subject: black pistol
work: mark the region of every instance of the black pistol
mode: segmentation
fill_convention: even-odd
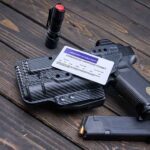
[[[137,72],[132,66],[136,61],[136,56],[134,52],[130,46],[125,46],[111,42],[110,40],[104,39],[105,40],[101,40],[97,41],[96,46],[95,48],[90,50],[90,54],[91,53],[100,57],[102,57],[115,62],[111,74],[107,83],[108,84],[112,84],[115,89],[120,92],[123,96],[127,98],[137,112],[138,116],[139,119],[143,119],[145,120],[150,119],[150,82],[148,81]]]
[[[127,98],[137,112],[138,116],[139,119],[143,119],[145,120],[150,119],[150,82],[148,81],[137,72],[132,66],[136,61],[136,56],[134,52],[130,46],[126,46],[119,44],[114,43],[111,41],[107,39],[103,39],[96,42],[96,46],[95,48],[90,50],[89,52],[94,55],[113,61],[114,61],[114,66],[108,81],[107,84],[112,84],[113,88],[120,92],[123,96]]]
[[[50,67],[55,57],[43,57],[41,58],[29,59],[17,62],[16,67],[17,78],[22,96],[25,102],[35,104],[33,103],[38,103],[48,101],[55,103],[60,106],[67,109],[74,107],[75,108],[90,107],[102,105],[104,102],[105,96],[103,88],[100,84],[95,83],[81,78],[61,70]],[[150,119],[150,94],[149,92],[150,82],[143,78],[132,66],[136,61],[136,57],[131,47],[118,44],[114,43],[106,39],[104,39],[97,42],[95,47],[87,51],[92,54],[115,62],[109,78],[107,84],[111,84],[119,91],[128,98],[136,110],[139,118],[146,119]]]
[[[128,140],[145,141],[149,142],[150,134],[150,120],[149,122],[150,116],[150,82],[141,76],[132,66],[136,61],[136,57],[131,47],[127,46],[122,46],[124,45],[114,43],[106,39],[107,40],[101,40],[97,41],[95,49],[90,50],[90,53],[114,61],[115,63],[108,81],[107,84],[112,84],[113,88],[119,91],[123,96],[127,98],[131,105],[137,111],[138,117],[130,117],[108,116],[88,116],[83,118],[81,125],[79,129],[79,135],[85,139],[116,140]]]

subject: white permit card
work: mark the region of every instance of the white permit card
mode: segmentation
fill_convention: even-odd
[[[106,84],[109,76],[113,67],[114,63],[114,62],[88,53],[83,51],[78,50],[74,48],[66,46],[64,46],[64,47],[56,58],[52,64],[53,67],[60,69],[78,76],[98,83],[104,85]]]

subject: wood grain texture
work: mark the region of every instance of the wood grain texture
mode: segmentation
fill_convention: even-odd
[[[18,29],[22,32],[15,32],[12,30],[7,28],[3,25],[0,25],[1,35],[0,33],[1,39],[1,40],[8,44],[12,47],[18,52],[22,54],[26,57],[32,57],[44,55],[50,55],[57,54],[61,48],[65,45],[69,45],[73,46],[71,44],[61,39],[58,48],[55,50],[49,50],[44,46],[45,34],[43,34],[47,31],[45,30],[31,21],[13,11],[6,7],[0,7],[3,9],[0,9],[1,13],[2,15],[3,13],[3,20],[7,18],[8,21],[9,19],[12,23],[13,24],[18,27]],[[112,101],[107,100],[109,101],[105,104],[110,103],[109,105],[113,105],[112,106],[116,108],[114,109],[115,110],[120,107],[118,105],[115,107],[115,104],[117,103],[113,103],[111,104]],[[41,33],[41,36],[37,36],[33,34],[33,30],[36,31],[37,34]],[[118,109],[118,113],[121,113],[125,114],[123,110],[122,112],[122,109]],[[24,25],[23,21],[27,23]],[[28,26],[28,28],[25,27]],[[8,15],[9,14],[11,15]],[[26,34],[27,33],[29,34]],[[109,107],[111,108],[110,106]]]
[[[3,150],[31,150],[44,150],[48,149],[55,150],[57,149],[62,150],[71,149],[77,150],[81,148],[79,148],[55,132],[28,114],[23,111],[13,104],[6,99],[1,96],[0,97],[0,106],[1,104],[0,111],[0,149]]]
[[[64,22],[64,27],[62,27],[62,31],[63,35],[69,39],[71,38],[74,42],[76,42],[82,46],[84,45],[95,44],[95,40],[102,38],[107,38],[111,39],[115,41],[120,40],[134,47],[143,53],[150,56],[150,50],[149,52],[150,47],[149,43],[150,39],[150,33],[148,29],[143,26],[139,24],[127,17],[122,15],[114,10],[111,9],[95,0],[91,1],[89,0],[83,1],[77,0],[73,0],[65,1],[61,0],[66,8],[66,18]],[[9,0],[2,0],[6,3],[12,6],[16,9],[20,11],[27,16],[37,21],[43,25],[45,25],[47,20],[48,10],[52,5],[56,4],[60,0],[53,1],[41,0],[43,1],[33,0],[32,2],[28,0],[29,3],[16,0],[13,1]],[[74,32],[75,34],[77,36],[74,36]],[[145,15],[148,16],[148,14]],[[88,47],[89,48],[92,46]]]
[[[64,112],[64,113],[53,110],[49,107],[40,107],[42,108],[35,107],[31,108],[27,107],[22,103],[17,86],[13,67],[16,61],[16,60],[24,58],[22,54],[26,57],[30,57],[49,54],[50,55],[58,52],[59,48],[65,44],[69,44],[64,40],[60,40],[60,44],[63,44],[55,51],[51,51],[45,48],[44,45],[44,39],[43,39],[44,35],[42,36],[43,32],[41,34],[39,37],[35,37],[42,31],[47,32],[45,30],[26,18],[11,10],[3,6],[3,10],[1,12],[2,16],[8,16],[3,18],[11,20],[18,28],[21,33],[16,32],[11,29],[9,29],[2,24],[0,25],[2,33],[5,33],[0,37],[5,43],[9,44],[17,51],[21,53],[21,55],[8,48],[3,48],[4,44],[0,49],[2,54],[0,59],[1,61],[1,65],[4,71],[1,71],[0,82],[1,80],[0,90],[3,95],[8,96],[10,100],[29,112],[49,126],[56,130],[67,137],[71,140],[79,144],[84,148],[93,149],[116,149],[114,148],[123,149],[142,149],[142,147],[148,150],[148,146],[140,142],[136,143],[128,142],[100,142],[102,141],[95,142],[91,141],[91,142],[84,141],[78,138],[77,133],[78,128],[82,117],[85,115],[99,114],[100,115],[114,115],[113,113],[104,107],[102,107],[88,111],[71,113]],[[113,105],[115,111],[118,111],[120,107],[116,105],[115,109],[115,102]],[[125,112],[121,108],[119,114],[126,114],[126,110]],[[146,56],[140,57],[145,64]],[[27,26],[28,27],[24,27],[24,24],[21,22],[26,22]],[[31,29],[32,29],[36,30],[36,36]],[[38,39],[39,42],[43,41],[43,43],[36,43]],[[17,43],[19,38],[22,42]],[[28,47],[24,47],[27,43]],[[149,63],[149,59],[147,59],[147,63]],[[9,15],[5,14],[9,12]],[[31,33],[27,31],[31,30]],[[59,125],[61,121],[61,126]],[[30,48],[30,51],[27,50]],[[16,22],[14,23],[14,19]],[[13,38],[10,37],[13,36]],[[11,40],[8,39],[11,38]],[[34,45],[34,47],[31,46]]]
[[[76,0],[71,0],[67,2],[65,1],[62,2],[66,5],[67,8],[71,8],[72,11],[77,13],[78,14],[79,14],[85,19],[102,28],[114,35],[118,37],[124,41],[137,48],[137,49],[150,56],[150,50],[149,52],[150,47],[149,43],[150,39],[150,33],[148,29],[141,25],[136,23],[128,18],[129,17],[124,16],[117,12],[109,8],[95,0],[93,1],[88,0],[84,1]]]
[[[93,141],[87,142],[89,141],[85,141],[78,137],[78,129],[82,118],[87,115],[116,115],[104,107],[101,107],[87,111],[65,112],[58,111],[54,109],[53,109],[49,106],[40,106],[34,107],[30,106],[30,107],[24,104],[20,96],[19,90],[17,86],[15,74],[14,70],[14,66],[15,62],[19,59],[25,58],[21,55],[2,44],[0,46],[0,54],[1,52],[0,59],[1,68],[0,77],[0,82],[1,80],[0,89],[0,93],[6,97],[7,97],[15,104],[34,116],[35,117],[43,122],[43,123],[52,128],[58,132],[62,134],[72,141],[79,145],[85,149],[92,149],[90,150],[97,149],[110,149],[115,146],[115,147],[128,149],[128,148],[132,149],[135,147],[135,143],[131,143],[130,147],[126,144],[130,142],[103,142],[99,141],[97,142]],[[141,145],[145,147],[145,146],[148,147],[143,143],[138,142],[140,143],[137,143],[137,147]]]
[[[87,49],[93,47],[95,43],[95,41],[101,38],[106,38],[110,39],[115,42],[121,43],[125,45],[127,44],[116,37],[108,33],[103,30],[98,30],[100,29],[96,26],[88,22],[82,18],[77,15],[76,15],[68,10],[67,9],[66,16],[62,28],[62,32],[65,37],[72,40],[74,43],[85,49]],[[43,0],[43,2],[39,1],[33,1],[32,3],[32,7],[25,2],[18,1],[16,0],[12,2],[9,2],[9,0],[6,0],[7,2],[16,8],[20,11],[24,13],[37,21],[38,21],[44,25],[46,22],[48,11],[49,7],[53,5],[54,5],[54,1],[50,1],[49,4],[47,1]],[[147,74],[149,77],[150,68],[150,64],[149,57],[146,57],[135,49],[134,50],[139,57],[137,64],[135,65],[137,69],[145,75]],[[44,43],[45,37],[42,36],[45,34],[40,34],[42,44]],[[42,33],[46,33],[47,32],[43,30]],[[35,31],[38,32],[39,30]],[[29,3],[31,3],[30,0]],[[35,29],[37,28],[38,30],[37,26]],[[32,31],[32,29],[29,30]],[[40,32],[42,30],[41,28]],[[37,9],[32,9],[35,8]],[[150,50],[145,50],[148,51]],[[38,12],[38,16],[37,14]],[[144,61],[145,59],[145,63]]]
[[[126,44],[125,43],[119,40],[110,34],[106,32],[101,32],[104,30],[99,31],[99,29],[95,26],[85,21],[85,20],[78,16],[71,13],[72,12],[67,12],[69,13],[64,21],[63,31],[66,38],[67,37],[68,39],[72,39],[73,42],[77,44],[81,47],[85,48],[89,48],[93,46],[94,45],[94,41],[96,41],[96,38],[99,39],[98,36],[99,36],[102,38],[107,38],[113,40],[114,42],[118,42],[124,44]],[[31,4],[34,6],[29,5],[28,6],[26,2],[14,1],[13,1],[12,5],[16,7],[20,10],[27,13],[30,16],[36,19],[46,23],[47,16],[46,16],[42,14],[46,14],[45,11],[48,11],[49,5],[46,5],[47,2],[39,3],[42,1],[36,1],[33,3]],[[136,69],[142,73],[148,79],[150,79],[150,64],[149,57],[144,56],[142,53],[138,52],[135,50],[139,58],[137,64],[135,65]],[[39,31],[39,27],[35,26],[36,30],[37,29],[36,33],[40,32],[40,36],[35,38],[32,34],[28,34],[28,39],[34,39],[34,41],[32,41],[32,45],[37,45],[41,44],[39,48],[45,50],[41,52],[45,53],[44,52],[46,49],[46,51],[48,50],[44,47],[42,47],[44,44],[45,36],[46,35],[41,33],[45,33],[47,32],[43,29],[40,29]],[[83,30],[80,30],[81,27],[79,26],[86,27],[87,32],[88,31],[91,31],[93,36],[93,41],[91,38],[88,34],[85,36]],[[25,32],[28,32],[25,30],[30,30],[33,34],[32,28],[35,28],[30,25],[28,25],[28,28],[22,30]],[[28,52],[27,50],[27,53],[30,53],[31,52],[30,47],[31,44],[27,44],[29,43],[25,44],[28,45],[30,51]],[[22,50],[22,48],[17,46],[14,48]],[[14,15],[11,16],[7,15],[7,17],[11,19],[13,16]],[[19,17],[21,21],[21,16],[17,16],[18,19]],[[36,14],[40,12],[42,12],[37,16]],[[5,12],[9,11],[6,8]],[[36,9],[36,10],[32,8],[33,7],[37,8]],[[17,21],[14,17],[14,21],[16,21],[17,23]],[[21,38],[21,36],[19,36],[19,41]],[[23,50],[23,53],[25,53],[26,51]],[[29,21],[28,20],[26,24],[28,24]],[[76,23],[78,23],[78,25],[74,25]],[[51,51],[51,55],[53,52],[55,51]],[[71,23],[73,26],[70,26]],[[35,42],[38,41],[39,43]],[[54,3],[53,1],[52,5]],[[9,38],[6,39],[9,40]],[[35,54],[34,52],[33,56]],[[67,17],[70,16],[69,18]],[[67,23],[70,22],[69,24]]]
[[[69,39],[70,39],[76,44],[85,49],[92,48],[95,42],[95,41],[101,38],[107,38],[112,40],[112,41],[121,43],[125,45],[127,44],[111,34],[99,29],[98,27],[88,22],[82,18],[67,10],[66,17],[63,24],[62,29],[63,36],[64,36]],[[32,7],[25,2],[17,1],[9,2],[9,0],[6,0],[7,2],[27,15],[43,24],[43,25],[46,24],[46,21],[49,7],[55,4],[54,3],[53,1],[48,2],[44,0],[43,3],[40,1],[33,1],[32,3]],[[143,54],[134,49],[134,50],[138,56],[138,61],[136,65],[135,64],[136,69],[140,72],[148,79],[150,79],[150,64],[149,57],[144,56]],[[40,31],[39,31],[39,27],[35,26],[36,34],[37,32],[40,36],[38,38],[34,38],[29,34],[34,40],[39,41],[38,43],[43,44],[45,39],[45,34],[41,34],[47,32],[43,29],[40,29]],[[42,47],[43,50],[47,49],[44,47]],[[33,27],[29,30],[33,32],[32,29]],[[149,53],[148,49],[145,50]],[[40,37],[41,43],[39,40]],[[41,46],[40,44],[40,48],[41,50]],[[32,56],[35,54],[31,54]],[[29,3],[31,3],[30,0]],[[32,8],[37,8],[35,9]],[[30,44],[29,47],[30,49]]]
[[[139,148],[139,149],[143,148],[148,149],[148,145],[144,143],[140,142],[135,143],[133,142],[110,142],[104,141],[106,142],[98,141],[85,141],[78,137],[78,128],[80,124],[82,117],[88,115],[116,115],[104,107],[101,107],[87,111],[66,112],[61,112],[53,109],[49,106],[30,107],[24,104],[20,96],[18,87],[17,86],[15,74],[14,69],[14,65],[17,60],[24,59],[24,57],[13,50],[2,44],[0,46],[0,64],[1,68],[0,77],[1,84],[0,85],[0,93],[6,97],[7,97],[14,103],[18,106],[34,116],[48,126],[52,128],[61,134],[65,136],[70,140],[81,146],[82,148],[87,149],[101,149],[103,150],[115,148],[122,149],[130,149]]]
[[[45,46],[44,47],[45,41],[46,30],[40,27],[39,25],[35,24],[31,21],[24,17],[22,19],[22,15],[19,15],[19,14],[16,16],[17,13],[6,7],[4,7],[1,3],[0,6],[0,14],[1,14],[0,18],[0,27],[1,32],[0,37],[3,42],[7,43],[15,49],[20,53],[21,53],[24,55],[28,55],[28,57],[32,57],[45,55],[49,53],[50,52],[49,48],[48,50]],[[51,54],[58,52],[57,50],[53,51],[52,49],[51,52]],[[18,28],[18,31],[16,31],[12,28],[14,28],[15,25],[15,28]],[[62,48],[62,41],[61,43],[59,48]],[[5,20],[5,24],[2,24],[1,22],[4,22]],[[7,25],[11,23],[11,25]]]
[[[49,50],[44,46],[45,36],[46,30],[35,24],[31,21],[24,17],[7,8],[2,6],[1,11],[3,17],[2,20],[5,20],[7,17],[7,20],[11,20],[22,32],[23,33],[18,32],[14,32],[14,31],[9,29],[2,25],[0,26],[1,28],[1,39],[8,43],[11,46],[19,52],[27,56],[28,57],[33,57],[41,55],[49,55],[56,54],[63,46],[64,45],[72,45],[67,42],[61,39],[59,44],[58,49],[54,50]],[[149,57],[144,56],[142,53],[138,53],[139,58],[136,67],[143,75],[149,79],[150,79],[150,73],[149,75],[150,69],[150,64]],[[120,114],[125,114],[120,107],[112,98],[112,100],[108,99],[106,102],[106,105],[111,109],[118,112]],[[86,43],[88,43],[88,41],[84,39],[83,40],[79,40],[76,38],[76,41],[80,41],[82,43],[82,41]],[[71,32],[75,34],[73,35],[76,35],[76,32],[74,31]],[[70,39],[72,39],[72,37],[76,37],[77,36],[70,36]],[[84,44],[86,48],[86,44]],[[8,12],[10,13],[5,13]],[[37,34],[32,34],[35,33]]]
[[[138,3],[134,0],[112,0],[114,1],[109,0],[105,1],[106,0],[97,0],[100,2],[104,4],[109,7],[118,12],[122,15],[124,15],[135,22],[136,23],[140,25],[142,25],[149,29],[150,29],[150,20],[149,18],[150,14],[150,10],[146,7]],[[142,0],[143,2],[144,4],[144,1]]]
[[[117,38],[116,38],[102,29],[103,30],[99,30],[99,28],[90,23],[83,19],[79,16],[75,14],[68,10],[67,9],[65,16],[62,27],[61,32],[64,37],[72,41],[76,44],[85,49],[88,49],[94,46],[96,41],[99,39],[104,38],[112,39],[115,42],[123,42]],[[19,2],[15,1],[14,2],[7,0],[9,1],[5,1],[16,9],[20,11],[32,20],[37,21],[39,24],[40,22],[42,26],[45,26],[46,24],[48,12],[49,8],[55,4],[55,2],[53,1],[48,2],[44,0],[42,4],[41,1],[33,1],[31,6],[31,1],[27,2],[30,4],[28,5],[24,0],[23,2],[17,1]],[[37,14],[38,12],[38,16]]]
[[[134,0],[137,2],[140,4],[141,4],[146,7],[150,9],[150,1],[148,0]]]
[[[44,45],[45,37],[46,30],[45,30],[31,21],[24,17],[23,17],[15,12],[6,7],[1,6],[1,13],[3,17],[2,19],[5,20],[5,19],[10,20],[16,25],[21,32],[15,32],[12,30],[7,28],[3,25],[0,25],[1,31],[2,34],[0,35],[2,40],[7,43],[11,46],[18,52],[23,54],[24,56],[29,57],[33,57],[43,55],[52,55],[58,53],[61,48],[65,45],[69,45],[73,46],[71,44],[61,39],[58,48],[55,50],[51,50],[47,49]],[[150,62],[148,60],[150,59],[147,57],[142,55],[144,54],[139,53],[139,58],[141,58],[136,65],[139,70],[150,79],[150,78],[149,74],[144,70],[149,70],[150,67],[149,66]],[[120,107],[115,101],[109,99],[106,101],[106,105],[109,106],[110,109],[112,109],[120,114],[125,114]],[[36,34],[33,34],[34,31],[36,31]],[[40,33],[40,36],[36,36],[39,35]],[[147,64],[147,65],[144,64],[148,63]],[[24,23],[25,21],[25,25]]]

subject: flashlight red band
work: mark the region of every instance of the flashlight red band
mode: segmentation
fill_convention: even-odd
[[[55,7],[58,11],[63,12],[65,11],[65,9],[63,5],[61,4],[57,4]]]

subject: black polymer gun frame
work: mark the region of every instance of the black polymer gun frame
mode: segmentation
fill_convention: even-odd
[[[97,41],[96,46],[91,52],[91,53],[100,57],[106,58],[106,59],[114,61],[114,65],[115,64],[113,68],[107,84],[112,84],[115,89],[121,93],[128,101],[131,105],[135,109],[137,113],[138,119],[145,120],[150,119],[150,82],[148,81],[137,72],[132,66],[136,61],[136,56],[134,52],[130,46],[124,46],[120,44],[116,44],[107,39],[105,40],[101,40]]]
[[[94,107],[102,105],[104,103],[105,95],[102,85],[98,84],[76,76],[64,71],[59,70],[50,66],[55,58],[55,57],[45,57],[30,59],[23,60],[16,63],[16,72],[19,86],[23,100],[29,104],[33,104],[47,102],[51,102],[57,106],[63,108],[67,109],[78,108],[78,109],[83,108]],[[150,94],[147,89],[150,87],[150,83],[141,76],[132,66],[136,61],[136,57],[131,47],[118,44],[111,42],[110,40],[104,39],[105,40],[100,40],[96,43],[96,47],[87,51],[92,54],[115,62],[109,78],[107,84],[112,83],[114,88],[115,88],[129,99],[129,101],[133,106],[136,110],[139,117],[145,119],[150,119]]]

